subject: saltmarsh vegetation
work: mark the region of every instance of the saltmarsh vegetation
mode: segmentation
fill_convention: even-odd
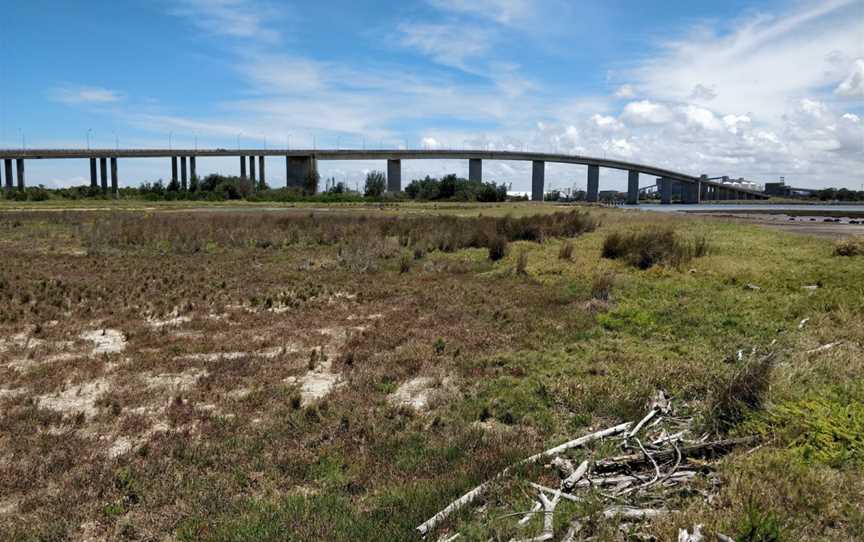
[[[9,234],[0,245],[0,383],[0,504],[0,539],[44,540],[73,538],[218,540],[412,540],[415,527],[462,493],[529,455],[594,429],[643,416],[645,401],[661,388],[697,416],[705,431],[733,436],[759,434],[763,445],[751,453],[733,453],[714,467],[717,486],[707,480],[695,488],[713,497],[676,495],[663,505],[679,511],[642,527],[662,540],[677,538],[677,528],[699,523],[742,540],[850,540],[864,537],[861,424],[864,328],[864,271],[857,257],[836,258],[830,242],[722,222],[601,210],[546,213],[546,206],[384,212],[378,209],[280,212],[110,213],[10,213],[0,215],[0,227]],[[539,534],[541,517],[520,529],[507,513],[530,507],[518,474],[495,485],[479,505],[448,518],[442,529],[459,529],[467,540],[509,539]],[[652,266],[602,256],[609,236],[626,238],[649,231],[652,249]],[[128,345],[123,353],[90,355],[78,336],[97,325],[122,330]],[[428,379],[431,395],[424,410],[392,402],[391,395],[420,376]],[[298,380],[309,372],[322,379],[330,368],[342,381],[319,400],[305,400]],[[598,540],[622,540],[615,518],[589,522],[584,533]],[[597,502],[561,504],[564,512],[589,514]],[[40,398],[64,393],[70,410],[59,411]],[[92,398],[92,411],[74,410]],[[710,250],[695,250],[699,238]],[[181,322],[156,326],[149,320]]]

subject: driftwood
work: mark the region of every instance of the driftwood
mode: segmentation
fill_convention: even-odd
[[[614,506],[604,510],[603,515],[607,518],[612,518],[617,517],[629,520],[641,520],[654,518],[669,513],[669,510],[665,509],[644,509],[625,506]]]
[[[581,499],[567,493],[535,483],[529,482],[532,487],[541,491],[541,492],[545,491],[557,497],[563,498],[570,501],[575,502],[581,502]]]
[[[585,524],[581,520],[581,518],[576,518],[571,522],[569,527],[561,541],[562,542],[575,542],[577,534],[581,531]]]
[[[574,470],[572,474],[565,479],[562,483],[562,487],[566,489],[572,489],[577,482],[584,477],[588,469],[589,462],[585,460]]]
[[[716,533],[716,538],[717,538],[719,542],[736,542],[733,538],[721,533]]]
[[[678,542],[704,542],[704,537],[701,532],[702,527],[701,523],[693,526],[693,532],[691,533],[686,529],[679,529]]]
[[[505,469],[493,478],[481,484],[450,504],[416,528],[419,533],[424,536],[449,515],[474,501],[492,482],[510,473],[515,467],[536,462],[543,459],[557,456],[567,450],[583,446],[600,439],[622,433],[630,429],[632,422],[627,422],[622,424],[589,434],[579,438],[569,441],[545,451],[541,452]]]
[[[554,539],[554,512],[562,494],[560,492],[550,500],[541,490],[538,496],[542,505],[544,516],[544,525],[542,534],[532,538],[512,541],[513,542],[545,542]]]
[[[648,457],[643,453],[620,456],[609,459],[598,461],[594,464],[593,472],[601,473],[620,472],[634,470],[640,470],[650,466],[654,468],[652,463],[670,461],[675,459],[679,453],[684,458],[709,458],[724,455],[736,447],[753,443],[757,441],[757,436],[743,437],[709,442],[688,446],[675,450],[667,450],[659,451]]]
[[[592,486],[601,487],[615,486],[627,482],[649,482],[653,476],[636,474],[627,475],[600,477],[584,479],[575,484],[573,488],[579,488]],[[696,476],[695,471],[678,471],[668,476],[665,481],[677,482],[690,480]]]

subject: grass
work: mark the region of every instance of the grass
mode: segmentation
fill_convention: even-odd
[[[855,539],[863,536],[860,423],[864,366],[864,271],[857,258],[836,258],[831,242],[714,220],[592,208],[589,216],[550,205],[409,205],[337,206],[327,212],[306,207],[267,212],[237,209],[202,211],[130,210],[122,212],[22,211],[0,213],[0,303],[0,488],[0,539],[55,540],[74,538],[216,540],[412,540],[414,527],[467,490],[520,459],[596,427],[641,417],[646,399],[659,387],[673,395],[675,405],[698,412],[718,432],[763,434],[764,446],[752,454],[734,454],[718,465],[715,500],[682,496],[671,505],[682,511],[645,527],[660,539],[675,539],[678,528],[698,523],[741,539]],[[516,518],[491,520],[528,504],[517,479],[501,481],[487,496],[485,512],[466,511],[447,522],[470,540],[511,539]],[[671,230],[675,241],[701,254],[684,265],[664,257],[646,269],[602,256],[608,237]],[[319,400],[306,400],[297,380],[329,366],[344,383]],[[125,351],[96,354],[81,333],[104,327],[123,331]],[[424,410],[392,402],[392,394],[420,376],[434,389]],[[615,521],[589,527],[597,540],[620,540]],[[508,249],[492,260],[488,240],[502,237]],[[768,350],[776,352],[769,370],[757,363]],[[695,239],[706,239],[711,251],[695,250]],[[58,395],[72,405],[58,410]]]

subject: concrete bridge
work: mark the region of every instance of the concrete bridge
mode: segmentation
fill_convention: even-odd
[[[25,189],[25,161],[49,159],[89,159],[91,186],[107,193],[110,164],[110,191],[116,193],[118,189],[118,160],[130,158],[161,158],[170,159],[172,181],[177,181],[185,190],[189,179],[196,177],[196,159],[204,157],[239,157],[240,177],[254,181],[266,180],[264,156],[285,157],[287,186],[302,186],[312,173],[316,172],[319,160],[381,160],[387,162],[387,190],[395,193],[402,189],[401,160],[434,159],[467,160],[469,164],[469,179],[483,181],[483,160],[527,161],[532,163],[532,201],[542,201],[545,188],[545,163],[587,165],[587,201],[598,202],[600,185],[600,168],[628,171],[627,203],[638,204],[640,191],[639,186],[640,175],[655,177],[662,203],[671,203],[674,191],[680,193],[683,203],[699,203],[703,201],[768,199],[767,195],[761,192],[719,182],[704,175],[698,177],[653,166],[609,159],[575,155],[512,151],[438,150],[364,150],[214,149],[27,149],[21,150],[0,150],[0,159],[4,164],[6,190],[12,191],[16,185],[13,181],[13,163],[16,169],[17,189]]]

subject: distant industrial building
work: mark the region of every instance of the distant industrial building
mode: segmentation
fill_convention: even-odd
[[[780,181],[776,182],[765,183],[765,193],[771,196],[782,197],[811,197],[816,195],[820,191],[817,189],[799,188],[789,186],[785,184],[785,180],[781,179]]]

